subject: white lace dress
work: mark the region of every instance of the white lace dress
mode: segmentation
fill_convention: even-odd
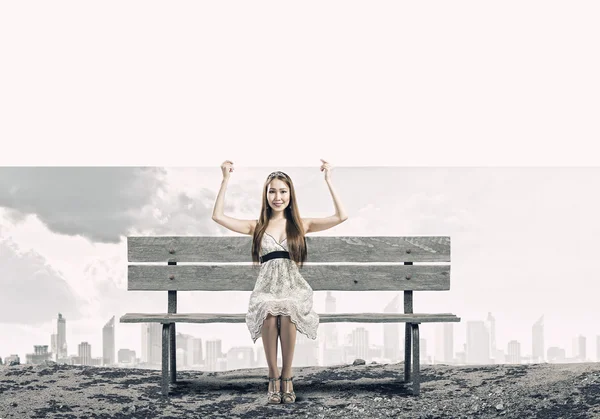
[[[317,336],[317,330],[319,322],[319,315],[312,310],[313,302],[313,290],[302,276],[296,263],[290,259],[282,258],[275,258],[267,261],[260,266],[260,271],[249,301],[248,311],[246,315],[246,323],[254,343],[261,335],[261,330],[263,322],[269,313],[274,316],[290,316],[291,321],[296,325],[297,331],[314,340]],[[265,231],[261,244],[260,257],[274,251],[288,251],[286,238],[280,244]]]

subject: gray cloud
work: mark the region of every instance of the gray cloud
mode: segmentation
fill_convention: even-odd
[[[93,241],[117,243],[137,221],[140,213],[145,206],[151,203],[158,189],[164,186],[164,170],[159,168],[65,167],[24,167],[22,168],[0,168],[0,206],[7,208],[9,217],[14,221],[21,221],[26,214],[34,214],[54,232],[69,235],[81,235]]]
[[[212,214],[216,198],[217,192],[206,188],[202,188],[197,191],[181,192],[173,196],[155,201],[153,207],[148,207],[138,219],[139,228],[135,234],[148,235],[214,235],[217,231],[225,235],[230,231],[212,221]],[[233,184],[228,186],[225,199],[225,213],[231,216],[232,212],[246,214],[241,217],[257,218],[260,207],[260,197],[251,196],[246,185]]]
[[[46,322],[60,312],[68,318],[75,320],[81,317],[80,309],[74,292],[59,272],[56,271],[46,263],[45,259],[33,250],[23,254],[19,254],[17,246],[8,240],[3,240],[0,244],[0,266],[2,266],[2,273],[0,277],[0,317],[4,323],[37,324]]]

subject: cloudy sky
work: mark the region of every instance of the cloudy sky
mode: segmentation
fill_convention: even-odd
[[[334,168],[331,179],[350,217],[348,221],[318,235],[449,235],[452,239],[452,269],[451,292],[416,293],[415,310],[426,312],[454,312],[463,319],[456,327],[456,351],[462,348],[467,320],[484,320],[489,310],[497,319],[498,348],[505,349],[509,340],[519,339],[526,353],[531,345],[531,325],[544,314],[547,346],[557,345],[571,351],[571,338],[583,333],[590,340],[600,334],[596,297],[600,290],[595,264],[598,248],[600,200],[593,192],[600,179],[599,168],[340,168]],[[0,341],[0,356],[30,353],[34,344],[49,344],[58,311],[67,318],[69,353],[74,353],[81,340],[92,343],[93,356],[100,356],[102,326],[114,315],[118,318],[126,312],[157,312],[166,310],[166,296],[162,293],[126,291],[126,235],[236,235],[213,222],[210,217],[220,182],[219,166],[205,168],[0,168],[0,263],[5,273],[0,277],[0,313],[2,333],[16,338]],[[272,168],[236,168],[226,194],[226,214],[241,218],[255,218],[260,210],[261,184]],[[335,209],[319,168],[277,167],[294,178],[302,217],[330,216]],[[250,292],[218,294],[214,297],[198,292],[180,293],[179,312],[210,311],[245,312]],[[227,325],[179,325],[179,331],[206,338],[222,338],[225,350],[234,345],[253,346],[245,324]],[[338,312],[380,311],[395,294],[374,292],[357,299],[353,292],[336,292]],[[141,349],[139,325],[117,324],[117,348]],[[382,325],[369,326],[374,344],[382,344]],[[324,312],[324,292],[315,292],[315,311]],[[434,326],[423,326],[423,337],[433,339]],[[344,334],[357,324],[337,324]]]

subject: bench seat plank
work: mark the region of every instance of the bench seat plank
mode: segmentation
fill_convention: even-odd
[[[408,314],[398,313],[328,313],[326,314],[319,314],[320,323],[350,322],[369,323],[388,323],[399,322],[412,323],[441,322],[460,322],[461,319],[455,315],[450,313],[427,314],[421,313]],[[152,322],[169,323],[175,322],[188,323],[245,323],[245,313],[179,313],[175,314],[161,313],[127,313],[120,318],[120,323],[148,323]]]
[[[344,261],[367,262],[450,262],[451,239],[446,236],[413,236],[409,237],[387,236],[317,236],[307,235],[306,240],[309,262],[335,262]],[[161,236],[151,237],[129,236],[127,240],[129,262],[244,262],[251,262],[251,249],[252,237],[237,235],[233,236]]]
[[[441,291],[450,289],[450,265],[307,265],[298,270],[314,291],[365,291],[432,290]],[[149,291],[163,291],[167,290],[186,291],[253,291],[260,268],[247,265],[174,265],[170,266],[150,265],[128,265],[128,290]]]

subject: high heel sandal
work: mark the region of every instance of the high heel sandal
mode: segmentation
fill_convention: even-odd
[[[268,395],[267,396],[269,405],[270,404],[280,404],[282,400],[282,398],[281,400],[282,395],[281,391],[268,391]],[[282,378],[280,377],[278,378],[269,378],[269,382],[273,382],[273,388],[275,388],[275,382],[280,380]]]
[[[282,403],[294,403],[296,399],[296,396],[294,390],[293,390],[289,392],[283,392],[282,395]],[[290,378],[282,378],[282,381],[285,381],[292,382],[293,377],[288,377]]]

